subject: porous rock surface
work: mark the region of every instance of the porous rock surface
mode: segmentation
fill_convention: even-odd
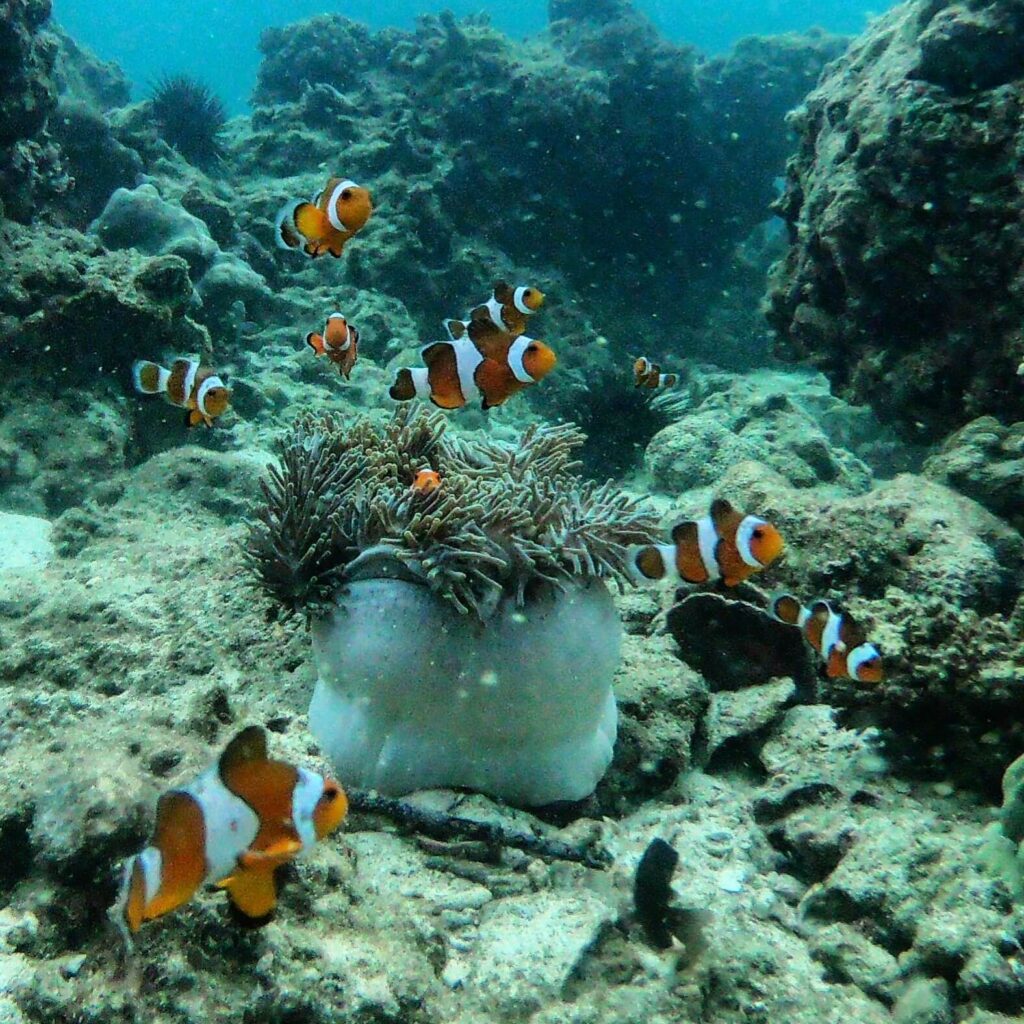
[[[909,0],[877,19],[827,71],[792,119],[800,144],[789,164],[785,193],[776,206],[789,225],[790,248],[774,272],[769,292],[769,316],[778,333],[777,352],[811,361],[828,376],[839,393],[869,404],[912,436],[936,440],[980,415],[992,415],[1007,424],[1024,418],[1024,387],[1015,373],[1024,356],[1024,297],[1021,274],[1024,238],[1018,227],[1024,203],[1018,164],[1024,120],[1024,7],[1019,0]]]

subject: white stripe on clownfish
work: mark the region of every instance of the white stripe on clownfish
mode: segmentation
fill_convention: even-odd
[[[753,554],[751,548],[751,541],[755,530],[760,526],[767,525],[767,521],[754,516],[748,515],[740,522],[736,536],[736,546],[741,558],[745,564],[754,568],[760,568],[761,564]]]
[[[720,539],[713,521],[709,515],[697,520],[698,536],[698,545],[701,559],[708,574],[709,582],[718,580],[721,574],[719,568],[717,557],[717,547]]]
[[[525,294],[530,289],[526,286],[517,286],[513,294],[513,303],[516,309],[521,313],[528,316],[532,315],[533,311],[525,302]]]
[[[475,381],[475,374],[476,370],[484,358],[473,343],[467,337],[448,342],[454,349],[456,356],[456,364],[459,380],[459,386],[466,404],[476,400],[481,396]]]
[[[344,223],[337,214],[337,205],[343,191],[348,188],[357,187],[355,182],[346,178],[335,187],[331,194],[327,207],[327,212],[330,223],[338,232],[344,232],[348,230]]]
[[[846,658],[846,666],[848,675],[853,679],[857,679],[861,667],[867,662],[881,658],[880,653],[872,643],[864,643],[851,650]]]
[[[517,380],[527,384],[534,383],[534,379],[525,368],[523,358],[528,347],[534,341],[524,335],[515,340],[509,348],[507,358],[508,365]]]
[[[162,884],[163,859],[160,850],[154,846],[149,846],[134,858],[129,858],[124,868],[130,884],[130,879],[136,860],[143,875],[145,902],[148,904],[155,898]]]
[[[429,369],[426,367],[416,367],[409,369],[410,376],[415,390],[415,396],[421,399],[429,400],[431,396],[431,386],[429,380]]]
[[[196,400],[198,411],[205,416],[209,415],[205,404],[206,398],[210,390],[214,388],[221,388],[226,387],[220,377],[216,375],[212,375],[204,380],[199,387]]]
[[[198,361],[190,360],[183,383],[181,404],[186,406],[191,397],[195,386],[195,382],[200,366]]]
[[[316,805],[324,791],[325,783],[322,777],[300,766],[292,798],[292,810],[293,822],[305,853],[316,844],[316,834],[313,816]]]
[[[823,659],[827,662],[833,649],[838,646],[843,650],[840,639],[841,615],[837,614],[830,604],[825,602],[828,614],[822,634],[821,653]]]
[[[503,330],[507,330],[503,317],[503,304],[497,300],[493,293],[485,305],[491,320],[495,325]]]
[[[207,881],[216,881],[227,877],[234,872],[239,856],[251,847],[260,829],[260,822],[257,814],[243,799],[230,791],[221,779],[218,765],[214,765],[181,791],[192,797],[201,809],[206,828],[205,844],[206,874]]]

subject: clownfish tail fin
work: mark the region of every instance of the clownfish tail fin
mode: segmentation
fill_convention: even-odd
[[[396,379],[389,390],[389,394],[392,399],[396,401],[408,401],[414,398],[416,394],[416,388],[411,369],[407,368],[402,368],[397,371]]]
[[[298,207],[304,203],[300,200],[288,200],[278,211],[275,220],[275,242],[278,248],[289,250],[299,250],[304,240],[300,235],[296,226],[295,213]]]
[[[170,375],[170,371],[154,362],[146,360],[136,360],[132,365],[132,378],[136,391],[145,394],[160,394],[165,392]]]
[[[317,357],[325,354],[325,338],[320,334],[315,332],[311,332],[306,335],[305,342],[311,347]]]
[[[799,625],[804,612],[801,602],[792,594],[784,592],[778,592],[769,596],[768,611],[771,617],[777,621],[789,625]]]

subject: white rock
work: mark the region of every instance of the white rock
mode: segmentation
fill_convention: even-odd
[[[0,511],[0,572],[12,570],[37,570],[43,568],[53,559],[55,552],[51,538],[53,525],[45,519]]]
[[[571,974],[614,916],[611,908],[589,892],[563,893],[545,891],[496,901],[484,910],[471,953],[452,956],[445,971],[445,980],[448,986],[460,986],[471,999],[485,1002],[499,1013],[512,1015],[532,1012],[559,996]]]

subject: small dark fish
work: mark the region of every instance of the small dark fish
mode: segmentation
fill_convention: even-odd
[[[669,902],[672,896],[671,880],[679,859],[679,854],[671,845],[658,837],[650,842],[639,863],[635,874],[633,896],[636,913],[648,939],[656,948],[665,949],[672,945],[672,933],[669,926]]]
[[[650,842],[639,863],[635,874],[633,895],[636,914],[650,943],[658,949],[670,949],[675,938],[685,946],[685,956],[681,964],[692,965],[707,947],[703,931],[711,916],[705,911],[670,906],[672,896],[671,881],[679,859],[678,852],[669,844],[658,837]]]

